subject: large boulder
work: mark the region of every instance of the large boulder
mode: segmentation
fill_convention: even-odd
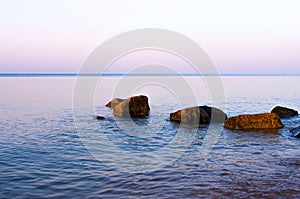
[[[193,107],[190,107],[185,109],[179,110],[175,112],[170,114],[170,120],[178,123],[182,122],[185,123],[190,123],[207,124],[211,122],[216,122],[223,123],[227,117],[225,113],[221,110],[213,107],[205,106],[197,106]]]
[[[111,107],[113,109],[113,113],[115,116],[124,117],[129,117],[136,118],[148,116],[150,108],[148,102],[148,97],[146,96],[141,95],[139,96],[134,96],[127,99],[125,99],[115,98],[106,105],[107,106]]]
[[[290,131],[293,135],[294,137],[299,138],[300,138],[300,125],[299,127],[291,129]]]
[[[280,106],[277,106],[273,108],[271,112],[272,113],[277,113],[275,114],[279,115],[280,118],[287,118],[295,116],[299,115],[297,114],[299,113],[295,110],[288,108]]]
[[[278,129],[283,127],[283,125],[278,115],[274,113],[266,113],[262,114],[244,115],[242,115],[232,117],[226,120],[224,124],[224,127],[230,129],[239,130],[258,129]]]

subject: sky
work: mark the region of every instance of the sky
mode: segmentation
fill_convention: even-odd
[[[229,74],[300,74],[300,1],[294,0],[253,0],[249,1],[233,0],[209,0],[205,1],[197,0],[178,1],[170,0],[125,0],[96,1],[88,0],[84,1],[72,0],[0,0],[0,73],[78,73],[80,68],[91,52],[101,44],[112,37],[127,31],[144,28],[159,28],[175,31],[188,37],[199,44],[207,53],[213,61],[220,73]]]

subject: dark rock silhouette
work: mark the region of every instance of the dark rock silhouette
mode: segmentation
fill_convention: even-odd
[[[283,125],[278,115],[274,113],[266,113],[262,114],[244,115],[242,115],[232,117],[226,120],[224,124],[224,127],[229,129],[238,130],[258,129],[278,129],[283,127]]]
[[[139,96],[134,96],[127,99],[114,98],[114,99],[109,102],[106,106],[110,107],[113,109],[113,113],[115,116],[124,117],[129,117],[136,118],[148,116],[150,108],[148,102],[148,97],[146,96],[141,95]]]
[[[106,118],[102,116],[96,116],[96,119],[99,120],[105,120]]]
[[[293,135],[294,137],[299,138],[300,138],[300,125],[299,127],[291,129],[290,131]]]
[[[295,110],[288,108],[280,106],[277,106],[273,108],[271,112],[271,113],[275,113],[281,118],[287,118],[295,116],[299,115],[297,114],[299,113]]]
[[[186,123],[191,123],[195,124],[196,123],[203,124],[207,124],[211,122],[219,123],[223,123],[227,117],[225,113],[221,110],[213,107],[205,106],[194,106],[196,107],[191,107],[184,109],[182,109],[170,114],[170,120],[179,123],[181,122]]]
[[[200,106],[201,109],[205,110],[208,114],[210,118],[210,122],[213,123],[224,123],[224,122],[227,118],[227,117],[226,113],[219,109],[214,107],[206,106]]]

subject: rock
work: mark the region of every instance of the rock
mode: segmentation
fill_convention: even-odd
[[[210,119],[210,118],[207,112],[199,107],[189,107],[191,108],[182,109],[170,114],[170,120],[176,122],[181,123],[179,122],[187,123],[191,123],[208,124]]]
[[[299,138],[300,138],[300,125],[299,127],[291,129],[290,131],[293,135],[294,137]]]
[[[266,113],[262,114],[244,115],[242,115],[232,117],[226,120],[224,124],[224,127],[230,129],[238,130],[257,129],[278,129],[283,127],[283,125],[278,115],[274,113]]]
[[[195,107],[190,107],[185,109],[179,110],[175,112],[170,114],[170,120],[179,123],[181,122],[186,123],[192,123],[207,124],[211,122],[222,122],[222,124],[227,117],[225,113],[217,108],[205,106],[197,106]]]
[[[116,105],[125,100],[126,99],[117,98],[115,98],[109,102],[104,106],[109,107],[111,108],[112,106],[113,105],[111,104]]]
[[[148,102],[148,97],[141,95],[139,96],[134,96],[127,99],[114,98],[111,102],[107,104],[107,106],[110,105],[110,106],[113,110],[113,114],[116,116],[123,117],[131,117],[135,118],[147,116],[149,115],[149,112],[150,108]]]
[[[299,113],[295,110],[288,108],[280,106],[276,106],[276,107],[272,109],[271,113],[275,113],[279,115],[280,118],[287,118],[295,116],[299,115],[297,114]]]
[[[222,110],[221,110],[217,108],[213,107],[205,106],[200,106],[200,108],[201,108],[207,112],[210,118],[210,122],[213,123],[224,123],[224,122],[227,118],[226,112],[225,114]]]
[[[106,118],[102,116],[96,116],[96,119],[99,120],[105,120]]]

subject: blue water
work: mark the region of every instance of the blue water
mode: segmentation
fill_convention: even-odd
[[[0,198],[198,198],[205,197],[214,198],[218,197],[231,198],[300,198],[300,192],[300,139],[292,137],[287,129],[300,126],[300,116],[284,120],[285,127],[280,130],[273,130],[241,132],[222,129],[216,144],[205,157],[198,155],[207,132],[207,127],[200,127],[195,135],[189,134],[189,127],[186,128],[183,138],[193,142],[179,158],[152,171],[138,172],[127,172],[123,168],[99,161],[98,157],[86,148],[76,128],[74,119],[73,100],[73,93],[76,77],[72,76],[24,76],[20,77],[12,76],[0,77],[0,89],[1,93],[0,104],[1,111],[0,118]],[[176,134],[179,125],[168,122],[168,113],[176,110],[181,107],[172,94],[163,93],[157,86],[142,88],[136,92],[147,94],[150,100],[151,113],[148,119],[135,121],[142,130],[143,135],[135,135],[124,131],[121,125],[129,121],[115,121],[110,109],[102,105],[112,96],[107,96],[104,91],[110,91],[113,85],[119,81],[119,76],[108,76],[104,81],[105,87],[95,94],[95,113],[109,118],[104,121],[96,121],[101,129],[113,144],[121,150],[136,153],[143,151],[157,150],[169,143]],[[226,96],[224,111],[230,116],[246,113],[268,112],[276,105],[283,105],[300,110],[300,97],[299,76],[224,76],[222,79]],[[199,104],[210,104],[209,95],[204,92],[198,94]],[[197,77],[186,77],[192,87],[198,87],[200,81]],[[90,114],[85,120],[87,125],[95,122],[94,114]],[[129,168],[133,165],[129,160],[121,166]]]

